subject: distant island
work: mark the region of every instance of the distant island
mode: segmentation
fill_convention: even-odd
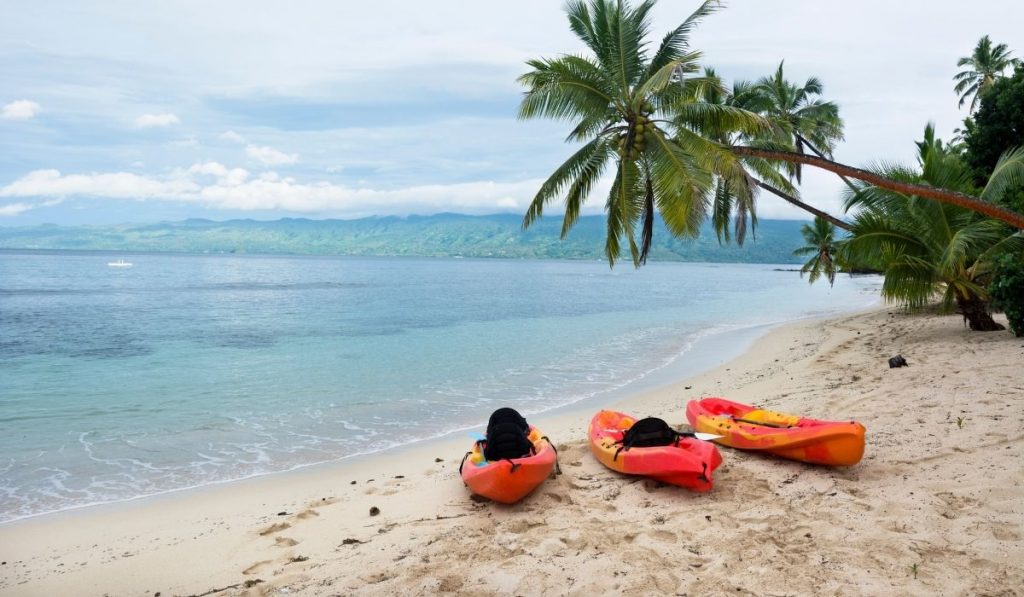
[[[0,227],[0,249],[45,250],[105,250],[109,251],[246,254],[455,257],[604,260],[606,225],[604,216],[583,216],[565,240],[559,239],[561,217],[544,218],[526,231],[521,230],[521,216],[510,214],[475,216],[448,213],[428,216],[376,217],[348,220],[281,219],[273,221],[239,220],[215,221],[201,219],[145,224],[62,226],[48,224],[26,227]],[[780,220],[759,220],[755,237],[749,237],[743,246],[721,243],[708,225],[697,239],[675,239],[659,222],[651,255],[652,261],[685,261],[789,264],[801,262],[791,252],[804,243],[799,230],[805,221]]]

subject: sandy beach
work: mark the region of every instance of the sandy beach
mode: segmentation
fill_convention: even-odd
[[[531,419],[557,442],[563,472],[514,507],[473,500],[457,476],[457,466],[470,441],[466,437],[426,443],[372,457],[222,485],[28,519],[0,526],[0,595],[150,595],[549,594],[756,595],[865,594],[1024,595],[1024,341],[1006,333],[970,333],[958,316],[908,315],[893,307],[826,320],[802,321],[770,331],[742,356],[697,377],[623,401],[617,408],[640,416],[655,415],[682,424],[687,400],[713,395],[819,418],[856,419],[868,428],[866,457],[847,470],[817,467],[721,448],[724,459],[710,494],[699,494],[606,470],[592,457],[584,440],[591,409]],[[886,359],[901,353],[911,366],[889,370]]]

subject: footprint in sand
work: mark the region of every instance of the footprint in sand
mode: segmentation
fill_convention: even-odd
[[[976,499],[969,497],[956,495],[951,492],[939,492],[934,495],[942,502],[934,507],[944,518],[951,519],[957,518],[962,510],[971,508],[975,506],[979,503]]]
[[[1000,541],[1020,541],[1021,535],[1008,527],[992,525],[991,530],[994,538]]]
[[[266,528],[259,532],[259,536],[264,536],[284,530],[291,527],[290,523],[282,522],[280,523],[276,523]]]
[[[318,517],[319,513],[312,509],[308,509],[304,511],[297,514],[295,518],[302,519],[307,519],[313,517]]]
[[[546,525],[546,520],[535,518],[528,518],[526,519],[518,519],[499,524],[502,531],[508,532],[514,534],[521,534],[533,528]]]
[[[275,546],[280,547],[291,547],[296,545],[300,542],[294,539],[286,537],[277,537],[275,540]]]
[[[244,575],[249,575],[258,572],[259,570],[267,565],[273,562],[270,560],[264,560],[253,564],[241,572]]]

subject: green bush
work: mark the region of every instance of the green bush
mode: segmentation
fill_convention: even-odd
[[[1018,337],[1024,336],[1024,254],[1018,253],[1004,255],[995,262],[991,283],[988,288],[993,307],[1001,310],[1006,314],[1010,326],[1014,333]]]

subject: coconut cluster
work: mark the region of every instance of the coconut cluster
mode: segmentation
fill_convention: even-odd
[[[625,131],[619,134],[617,152],[621,159],[637,160],[644,152],[648,135],[653,131],[654,125],[650,120],[653,111],[653,105],[649,102],[645,101],[635,113],[628,114],[626,118],[627,126]]]

